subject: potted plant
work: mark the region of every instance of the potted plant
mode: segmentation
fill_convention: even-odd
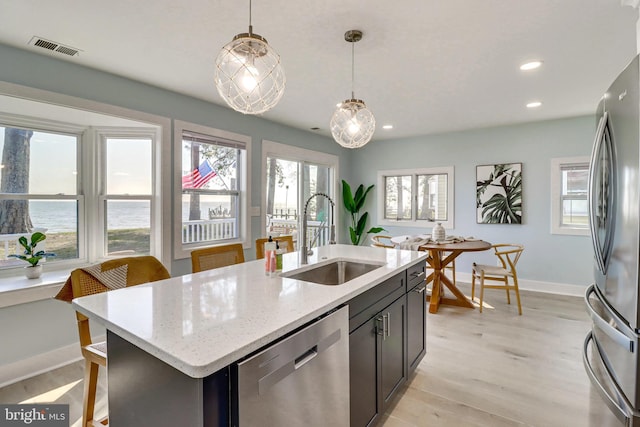
[[[363,206],[367,195],[374,185],[369,186],[366,191],[361,183],[354,194],[352,193],[350,185],[344,180],[342,180],[343,188],[343,198],[344,204],[351,217],[351,225],[349,228],[350,238],[353,245],[359,245],[361,241],[362,236],[365,231],[366,224],[368,217],[368,211],[360,215],[360,210]],[[371,227],[365,234],[378,233],[385,230],[382,227]]]
[[[20,259],[29,263],[30,265],[25,267],[25,274],[27,278],[32,279],[39,278],[42,273],[42,265],[38,264],[41,259],[47,256],[56,256],[52,253],[43,251],[45,250],[35,251],[38,244],[46,239],[46,235],[41,232],[35,232],[31,235],[30,242],[25,236],[21,236],[18,240],[18,242],[24,249],[24,255],[13,254],[7,256]]]

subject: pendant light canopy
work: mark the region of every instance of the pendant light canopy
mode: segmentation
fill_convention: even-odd
[[[235,110],[245,114],[258,114],[268,111],[276,105],[283,95],[286,81],[284,71],[281,65],[280,58],[276,51],[268,45],[267,40],[257,34],[253,33],[251,22],[251,0],[249,4],[249,32],[236,35],[233,40],[223,47],[216,60],[216,67],[215,82],[218,92],[228,105]]]
[[[345,33],[345,40],[352,44],[352,88],[351,99],[347,99],[338,106],[331,119],[330,124],[331,132],[334,139],[337,143],[346,148],[358,148],[363,146],[371,140],[375,130],[375,118],[363,101],[359,99],[355,99],[353,87],[354,77],[354,44],[362,39],[362,32],[358,30],[350,30]]]

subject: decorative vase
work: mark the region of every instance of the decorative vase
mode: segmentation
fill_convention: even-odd
[[[442,223],[437,223],[435,227],[433,227],[432,232],[432,240],[437,241],[441,241],[445,240],[446,234],[445,228],[440,224]]]
[[[42,265],[37,264],[39,265],[24,267],[25,271],[25,274],[28,279],[36,279],[40,277],[42,273]]]

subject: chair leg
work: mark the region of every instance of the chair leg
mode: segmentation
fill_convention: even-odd
[[[482,313],[483,308],[483,304],[484,284],[484,271],[485,270],[481,271],[480,282],[480,302],[479,300],[480,306],[480,313]]]
[[[453,280],[452,282],[455,287],[456,285],[456,272],[455,259],[454,259],[451,264],[452,264],[452,274]]]
[[[475,271],[474,266],[475,268],[475,262],[472,267],[472,273],[471,292],[471,300],[474,301],[475,285]]]
[[[508,304],[510,304],[510,292],[508,283],[508,279],[506,276],[504,280],[505,284],[505,288],[507,299]]]
[[[514,288],[516,296],[519,314],[520,315],[522,315],[521,300],[520,301],[519,289],[517,281],[517,277],[515,277],[513,278],[514,282]]]
[[[84,391],[83,402],[83,414],[82,427],[89,427],[93,426],[93,422],[98,376],[99,365],[86,360],[85,363]]]

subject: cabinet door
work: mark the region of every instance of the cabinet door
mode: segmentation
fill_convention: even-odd
[[[349,335],[350,387],[350,426],[355,427],[363,427],[369,425],[377,416],[379,412],[378,392],[377,345],[377,321],[375,317],[356,329]]]
[[[382,334],[378,334],[380,353],[381,398],[382,400],[381,406],[383,410],[387,408],[389,402],[397,388],[403,383],[406,378],[407,371],[406,366],[405,341],[406,317],[406,300],[404,297],[398,299],[381,312],[383,328]]]
[[[409,371],[413,371],[426,353],[426,300],[425,291],[426,287],[424,282],[410,290],[407,294],[407,347]]]

